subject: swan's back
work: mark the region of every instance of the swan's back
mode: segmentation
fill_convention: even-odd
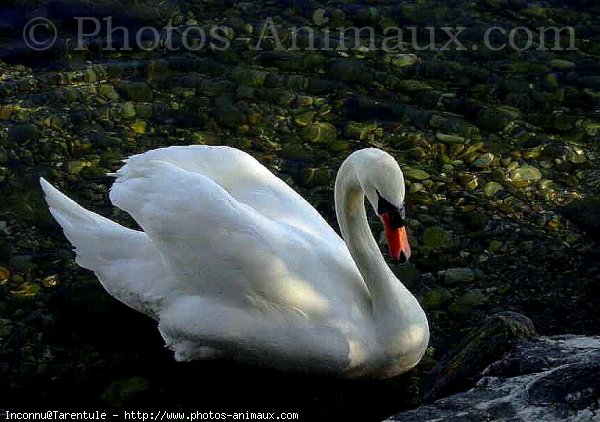
[[[117,172],[117,180],[111,191],[111,199],[115,205],[119,206],[119,184],[144,172],[156,161],[170,163],[183,170],[198,174],[206,177],[223,189],[237,201],[251,207],[263,216],[282,223],[291,225],[312,234],[317,235],[333,243],[343,242],[315,209],[301,196],[250,155],[240,150],[225,146],[192,145],[194,146],[176,146],[152,150],[145,153],[133,156],[126,161],[126,165]]]

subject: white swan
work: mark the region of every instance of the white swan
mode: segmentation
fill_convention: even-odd
[[[422,358],[429,340],[428,320],[418,302],[388,267],[368,226],[364,202],[365,196],[383,220],[391,255],[404,262],[411,256],[403,220],[404,180],[398,163],[387,153],[371,148],[354,152],[342,164],[335,183],[335,206],[344,242],[309,203],[247,153],[228,147],[191,146],[162,148],[131,157],[119,171],[109,194],[113,204],[129,213],[144,231],[131,230],[85,209],[40,178],[50,211],[76,249],[78,265],[93,271],[108,292],[123,303],[154,318],[167,346],[174,351],[177,361],[223,356],[284,369],[331,373],[347,377],[390,377],[413,368]]]

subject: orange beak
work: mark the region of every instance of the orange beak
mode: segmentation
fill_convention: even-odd
[[[411,251],[406,232],[406,227],[394,228],[391,226],[389,216],[387,213],[383,213],[380,217],[384,225],[386,238],[391,256],[402,263],[407,263],[411,255]]]

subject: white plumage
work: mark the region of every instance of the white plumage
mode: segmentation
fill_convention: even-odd
[[[119,171],[109,196],[114,205],[128,212],[144,231],[131,230],[81,207],[41,178],[41,183],[51,212],[76,250],[78,264],[93,271],[110,295],[157,320],[161,334],[180,362],[221,355],[285,369],[334,373],[348,377],[365,376],[388,377],[412,368],[420,360],[430,338],[425,315],[415,298],[394,276],[383,259],[370,232],[365,234],[364,193],[373,205],[372,186],[393,201],[403,201],[404,191],[402,174],[396,162],[385,152],[369,148],[355,153],[344,163],[336,182],[336,208],[345,232],[356,218],[357,230],[346,236],[349,248],[311,205],[250,155],[229,147],[190,146],[162,148],[131,157]]]

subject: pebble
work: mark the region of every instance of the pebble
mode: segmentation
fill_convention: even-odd
[[[444,282],[449,285],[454,285],[462,283],[467,283],[471,282],[475,280],[475,275],[474,271],[469,268],[449,268],[444,273]]]

